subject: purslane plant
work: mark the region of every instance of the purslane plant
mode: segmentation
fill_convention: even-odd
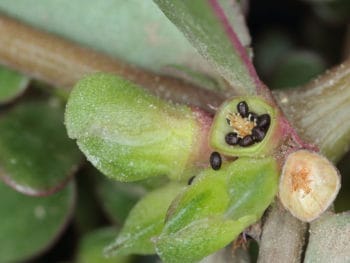
[[[279,186],[280,198],[287,209],[297,217],[305,221],[313,220],[329,206],[339,190],[339,175],[332,165],[324,158],[312,151],[317,149],[301,140],[276,104],[271,94],[260,81],[250,61],[249,55],[245,52],[249,44],[239,31],[239,21],[228,14],[232,1],[155,1],[191,40],[201,53],[209,60],[228,83],[231,89],[216,89],[229,99],[220,108],[208,107],[216,110],[215,117],[197,108],[169,103],[151,95],[132,83],[111,75],[99,74],[86,78],[79,83],[71,94],[66,113],[66,124],[70,135],[77,140],[80,148],[94,165],[107,176],[124,182],[141,180],[152,177],[152,181],[162,177],[163,186],[150,192],[134,207],[116,241],[105,250],[108,255],[136,253],[141,254],[157,253],[166,262],[187,262],[196,261],[227,244],[248,226],[259,219],[276,194],[278,186],[278,174],[282,173]],[[171,7],[182,12],[172,12]],[[238,97],[232,97],[232,93],[238,93]]]
[[[294,160],[305,149],[313,152],[317,148],[302,141],[276,104],[270,91],[260,81],[245,50],[230,24],[219,1],[155,1],[169,18],[180,28],[199,51],[209,59],[222,75],[242,96],[231,98],[218,109],[214,119],[201,110],[165,102],[129,82],[115,76],[104,74],[93,75],[80,81],[73,90],[67,104],[65,120],[69,136],[77,140],[78,145],[90,162],[106,175],[122,181],[133,181],[163,175],[172,180],[183,182],[204,169],[190,184],[175,197],[169,207],[169,200],[162,199],[155,201],[162,215],[168,207],[167,215],[150,220],[156,225],[164,223],[162,231],[150,232],[146,236],[133,234],[137,228],[142,233],[147,230],[147,226],[139,228],[148,216],[135,218],[134,214],[140,214],[147,197],[137,204],[127,220],[121,235],[108,250],[109,254],[127,253],[121,248],[134,245],[130,250],[135,253],[156,253],[166,262],[194,262],[225,246],[247,227],[258,220],[264,211],[273,200],[278,188],[278,176],[284,165],[283,179],[292,182],[290,189],[297,198],[286,201],[287,196],[283,194],[283,202],[292,213],[302,220],[309,221],[315,218],[331,204],[339,189],[339,176],[332,164],[315,153],[304,164]],[[319,191],[315,185],[326,178],[335,182],[336,187],[321,200],[317,197],[309,199],[316,206],[321,201],[323,208],[310,218],[299,215],[298,207],[288,204],[295,202],[303,203],[305,196],[315,193],[304,185],[311,182],[313,191]],[[227,71],[228,59],[232,59],[231,63],[239,65],[240,74],[232,74]],[[173,17],[169,10],[175,6],[183,17]],[[223,57],[219,55],[221,49],[234,51],[231,56]],[[212,30],[223,41],[215,45],[215,37],[207,37]],[[217,151],[210,159],[211,169],[208,164],[210,149]],[[212,22],[208,28],[201,20]],[[122,244],[128,242],[130,236],[134,236],[131,244]],[[330,173],[324,173],[324,164]],[[314,213],[304,209],[304,213]],[[221,166],[221,154],[224,160]]]

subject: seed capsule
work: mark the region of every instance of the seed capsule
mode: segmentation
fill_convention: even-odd
[[[232,132],[231,132],[227,134],[226,134],[225,138],[225,142],[230,145],[237,145],[239,141],[239,139],[236,133]]]
[[[239,145],[243,147],[246,147],[251,145],[254,144],[254,140],[252,136],[250,135],[245,136],[243,139],[242,138],[239,142]]]
[[[257,126],[261,128],[264,128],[266,130],[268,129],[270,124],[271,120],[270,116],[267,114],[263,114],[259,116],[257,120]]]
[[[248,117],[249,108],[248,107],[247,103],[244,101],[242,101],[238,103],[237,106],[237,110],[240,115],[244,118]]]
[[[217,152],[212,152],[211,156],[210,157],[210,164],[213,170],[219,170],[221,166],[222,162],[222,160],[220,154]]]
[[[254,127],[252,131],[252,135],[255,142],[259,142],[263,140],[266,134],[266,132],[260,128],[258,127]]]
[[[303,221],[309,222],[320,216],[331,204],[334,200],[340,188],[340,176],[334,165],[325,158],[316,153],[303,150],[299,150],[289,155],[286,160],[282,170],[279,188],[279,195],[282,203],[285,208],[290,211],[292,215]]]

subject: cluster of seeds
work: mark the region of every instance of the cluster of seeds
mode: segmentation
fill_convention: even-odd
[[[233,132],[229,132],[225,137],[225,142],[230,145],[239,145],[243,147],[251,146],[252,145],[263,140],[269,128],[271,119],[269,115],[265,114],[259,115],[253,112],[250,112],[247,103],[244,101],[242,101],[237,104],[237,113],[229,113],[226,118],[228,124],[233,128]]]

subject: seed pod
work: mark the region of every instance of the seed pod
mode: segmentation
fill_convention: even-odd
[[[232,132],[231,132],[227,134],[226,133],[225,139],[226,143],[230,145],[237,145],[239,143],[239,139],[236,133]]]
[[[240,115],[245,118],[246,117],[248,117],[249,108],[246,102],[247,101],[242,101],[238,103],[237,106],[237,110]]]
[[[279,194],[281,201],[285,208],[291,212],[294,216],[303,221],[309,222],[320,216],[331,204],[334,200],[340,188],[340,176],[337,170],[332,163],[322,156],[316,153],[305,150],[299,150],[289,155],[284,164],[279,187]]]
[[[221,166],[222,162],[220,154],[217,152],[213,152],[210,157],[210,164],[212,168],[212,169],[217,170],[219,170]]]
[[[260,97],[248,96],[250,97],[236,97],[222,104],[216,114],[211,127],[209,141],[211,148],[227,156],[240,157],[248,156],[253,157],[263,157],[272,153],[283,140],[283,124],[280,120],[281,115],[278,109]],[[253,141],[249,139],[243,139],[247,136],[253,136]],[[254,136],[253,131],[255,127],[259,127],[260,131],[255,131]],[[242,117],[245,113],[246,108],[248,108],[247,117]],[[238,138],[237,142],[232,133],[236,133]],[[260,116],[260,122],[261,128],[257,123]],[[247,107],[244,106],[246,103]]]

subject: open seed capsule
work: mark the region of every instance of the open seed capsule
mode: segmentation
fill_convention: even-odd
[[[272,152],[280,143],[280,137],[281,128],[279,120],[280,114],[278,110],[259,97],[252,97],[236,97],[222,104],[215,117],[211,128],[209,141],[212,148],[223,154],[231,156],[264,156]]]
[[[289,155],[285,162],[280,180],[279,191],[279,195],[282,203],[285,208],[290,211],[292,215],[303,221],[309,222],[320,216],[331,204],[334,200],[340,188],[340,177],[338,171],[330,161],[316,153],[305,150],[299,150]]]

